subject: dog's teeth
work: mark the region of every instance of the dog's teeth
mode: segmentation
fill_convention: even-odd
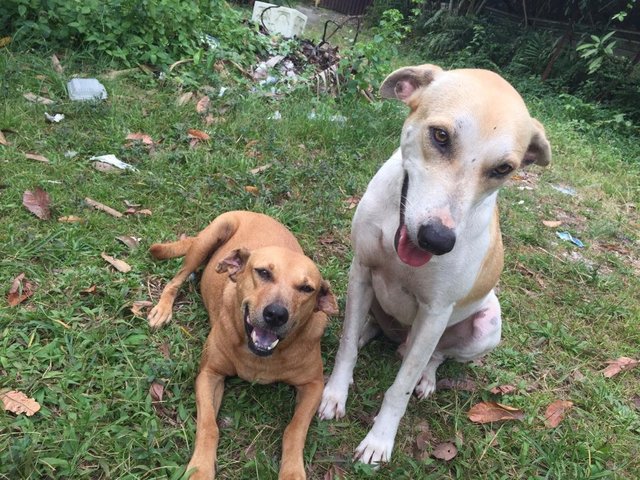
[[[279,342],[279,340],[277,337],[275,341],[270,344],[269,349],[270,350],[276,347],[276,346]]]

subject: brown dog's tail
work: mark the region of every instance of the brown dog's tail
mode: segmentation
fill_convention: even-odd
[[[174,242],[164,243],[155,243],[150,248],[150,253],[155,259],[161,260],[185,256],[187,252],[193,243],[194,237],[186,237]]]

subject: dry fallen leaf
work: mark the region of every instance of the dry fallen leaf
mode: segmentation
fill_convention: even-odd
[[[548,428],[554,428],[558,426],[563,419],[567,411],[572,408],[574,402],[561,400],[556,400],[550,404],[547,408],[545,412],[545,426]]]
[[[59,74],[62,74],[64,70],[56,54],[53,54],[51,58],[52,62],[53,69]]]
[[[151,136],[148,135],[140,132],[136,133],[132,133],[127,135],[126,140],[138,141],[143,143],[145,145],[150,146],[154,145],[154,141],[152,140]],[[127,144],[132,146],[132,143]]]
[[[106,254],[106,253],[102,252],[101,257],[110,264],[117,270],[120,272],[125,273],[129,272],[132,269],[130,265],[123,261],[115,258]]]
[[[616,375],[622,371],[630,369],[636,366],[640,363],[640,360],[636,360],[628,357],[620,357],[615,360],[610,360],[606,362],[608,365],[602,372],[605,377],[610,378]]]
[[[47,192],[38,187],[33,191],[25,191],[23,195],[23,205],[32,213],[42,220],[47,220],[51,218],[50,207],[50,198]]]
[[[358,196],[349,196],[351,197],[347,197],[344,201],[345,205],[348,209],[352,209],[356,207],[360,201],[360,197]]]
[[[77,223],[85,221],[80,217],[79,217],[71,215],[69,216],[65,216],[57,218],[59,222],[66,223]]]
[[[163,358],[167,359],[167,360],[171,358],[169,345],[167,342],[163,342],[158,348],[163,357]]]
[[[85,203],[91,207],[109,214],[117,218],[123,217],[123,214],[114,209],[92,199],[88,197],[85,198]]]
[[[517,389],[515,386],[511,385],[500,385],[491,389],[490,392],[494,394],[501,395],[505,395],[510,394],[516,391]]]
[[[41,406],[35,399],[27,397],[24,393],[18,391],[12,390],[1,395],[2,403],[3,401],[4,410],[17,414],[25,414],[30,417],[40,410]]]
[[[139,237],[127,236],[118,236],[115,238],[127,246],[131,249],[136,249],[139,245],[140,239]]]
[[[250,173],[255,174],[253,175],[261,173],[265,171],[273,165],[270,162],[269,164],[263,165],[250,170]]]
[[[135,316],[144,318],[146,317],[145,312],[146,309],[153,306],[153,302],[145,300],[140,301],[134,301],[131,308],[131,311]]]
[[[522,410],[510,406],[495,402],[481,402],[471,407],[466,416],[474,423],[487,423],[505,420],[522,420],[524,417],[524,413]]]
[[[0,145],[9,146],[10,144],[6,139],[1,129],[0,132]]]
[[[49,163],[49,159],[47,157],[37,154],[29,153],[25,153],[25,156],[27,159],[39,161],[45,163]]]
[[[346,472],[343,468],[336,464],[332,464],[324,475],[323,480],[340,480],[348,478]]]
[[[434,440],[434,437],[430,429],[429,425],[426,421],[422,421],[417,425],[416,429],[418,433],[415,439],[414,448],[414,457],[419,460],[424,461],[429,455],[429,449]]]
[[[157,382],[152,382],[149,389],[149,393],[153,402],[161,402],[163,399],[164,390],[164,386],[161,384]]]
[[[206,133],[200,130],[194,129],[190,129],[187,131],[189,138],[198,139],[196,140],[206,141],[210,139],[210,136]]]
[[[197,113],[201,114],[205,114],[208,110],[210,105],[210,99],[209,97],[205,95],[197,102],[196,109]]]
[[[34,294],[35,289],[32,283],[25,279],[25,274],[21,272],[13,281],[7,296],[7,301],[10,307],[16,306]]]
[[[85,294],[94,294],[97,292],[97,288],[95,284],[87,288],[80,291],[80,293]]]
[[[459,379],[455,379],[443,378],[445,379],[438,380],[436,384],[436,390],[446,390],[467,391],[472,392],[476,391],[476,384],[473,380],[466,378]]]
[[[249,185],[244,187],[245,191],[246,191],[254,195],[258,195],[259,194],[259,190],[258,188],[254,186]]]
[[[454,443],[449,442],[445,442],[440,444],[435,447],[432,453],[432,456],[438,459],[448,461],[452,460],[456,456],[458,452],[457,448]]]
[[[31,102],[46,105],[50,105],[55,103],[54,101],[48,98],[39,96],[30,92],[28,93],[22,94],[24,98]]]
[[[176,100],[176,106],[181,107],[179,106],[183,106],[191,100],[193,96],[193,92],[187,92],[183,94]]]
[[[556,220],[543,220],[542,222],[544,226],[548,227],[549,228],[555,228],[559,227],[562,223],[562,221]]]
[[[3,48],[10,44],[12,40],[12,37],[8,36],[6,36],[0,38],[0,48]]]

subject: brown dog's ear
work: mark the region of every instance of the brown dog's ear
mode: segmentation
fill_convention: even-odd
[[[329,283],[327,281],[323,280],[320,287],[317,298],[316,311],[321,311],[328,315],[335,315],[339,313],[336,299],[334,295],[331,290]]]
[[[243,271],[243,270],[251,253],[245,248],[241,248],[233,251],[216,266],[216,272],[221,273],[228,272],[230,279],[235,282],[237,274]]]
[[[437,65],[425,64],[425,65],[406,67],[399,69],[390,74],[383,82],[380,88],[380,93],[383,98],[396,98],[406,103],[411,95],[417,90],[426,86],[431,83],[437,74],[443,71]]]
[[[522,165],[526,166],[534,163],[541,166],[545,166],[549,164],[551,160],[551,149],[550,144],[546,137],[543,125],[537,119],[532,119],[533,125],[533,133],[528,147],[523,159]]]

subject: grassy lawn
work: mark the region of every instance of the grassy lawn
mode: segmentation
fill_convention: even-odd
[[[0,125],[10,145],[0,147],[0,385],[0,391],[21,390],[43,406],[33,417],[0,412],[0,479],[134,479],[179,478],[191,454],[195,432],[194,380],[208,326],[195,281],[183,289],[172,324],[155,333],[131,309],[134,301],[155,300],[180,261],[154,262],[146,252],[151,243],[197,232],[222,211],[248,209],[270,214],[289,226],[335,289],[343,311],[350,252],[349,233],[353,205],[376,170],[397,146],[406,108],[401,104],[319,96],[304,90],[278,100],[232,87],[221,97],[212,89],[209,125],[196,110],[195,100],[178,107],[176,100],[185,92],[140,72],[114,79],[100,77],[110,96],[100,105],[68,102],[63,85],[71,75],[95,76],[104,70],[91,59],[69,53],[63,60],[65,75],[55,74],[47,55],[15,54],[6,49],[0,51]],[[400,428],[392,461],[374,475],[383,479],[454,478],[548,478],[553,479],[640,478],[640,412],[638,405],[640,367],[606,379],[601,372],[608,360],[624,356],[637,358],[640,341],[640,274],[639,213],[640,135],[584,121],[577,101],[546,92],[530,80],[519,84],[532,113],[545,124],[555,153],[552,166],[519,174],[501,193],[500,202],[507,261],[499,288],[504,320],[503,343],[479,365],[444,364],[438,378],[474,380],[475,390],[440,390],[423,402],[412,400]],[[294,391],[285,385],[255,386],[231,378],[220,411],[219,477],[231,479],[277,479],[281,436],[294,408]],[[311,424],[305,454],[309,478],[322,479],[343,470],[342,478],[369,478],[371,469],[351,463],[351,453],[366,433],[400,364],[391,343],[379,338],[361,351],[345,420]],[[469,422],[466,413],[473,404],[494,399],[525,411],[524,421],[479,425]],[[52,219],[42,221],[22,207],[23,191],[42,187],[51,197]],[[14,278],[23,271],[36,292],[15,308],[4,300]],[[545,406],[557,399],[573,401],[573,408],[557,429],[544,428]],[[96,171],[89,157],[111,153],[140,171],[120,173]],[[330,322],[323,344],[327,374],[333,364],[342,318]],[[153,212],[116,218],[86,205],[86,196],[124,212],[130,203]],[[428,456],[430,448],[446,440],[455,440],[460,453],[448,463]],[[102,251],[132,266],[130,273],[118,273],[101,258]],[[150,135],[154,146],[127,145],[126,135],[139,132]],[[57,100],[53,107],[34,104],[22,97],[28,91]],[[211,138],[191,147],[187,129],[204,130]],[[164,385],[163,402],[154,404],[148,390],[153,382]],[[584,242],[584,249],[558,239],[556,231],[567,231]],[[131,249],[115,238],[124,235],[141,238],[139,248]],[[490,393],[493,386],[515,385],[515,392],[501,396]],[[60,124],[45,123],[44,111],[66,115]],[[24,158],[26,152],[47,156],[48,164]],[[562,220],[559,228],[544,227],[542,220]],[[83,222],[63,223],[57,218],[74,215]],[[573,187],[575,195],[560,192],[555,187]],[[332,121],[332,116],[345,116],[346,122]]]

